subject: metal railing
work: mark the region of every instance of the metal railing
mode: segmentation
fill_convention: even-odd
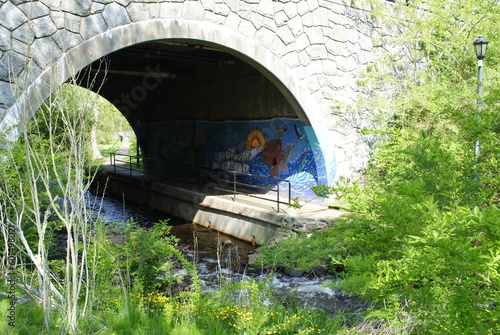
[[[146,177],[150,182],[154,180],[157,181],[166,180],[170,178],[178,178],[191,179],[195,176],[198,183],[201,184],[216,181],[219,189],[233,194],[233,201],[236,201],[236,195],[240,194],[276,203],[277,211],[280,212],[280,204],[291,204],[291,184],[288,180],[250,174],[245,174],[234,171],[220,170],[216,170],[205,167],[178,163],[170,164],[170,169],[157,167],[152,164],[156,162],[164,166],[166,161],[116,153],[110,153],[110,163],[113,167],[114,173],[119,170],[126,171],[132,176],[136,173]],[[240,181],[248,178],[252,178],[274,182],[276,189],[257,185]],[[282,188],[282,183],[287,184],[288,191],[285,199],[280,195]],[[271,192],[276,192],[276,198],[260,196],[254,192],[250,192],[250,190],[257,191],[261,194],[267,195]],[[180,170],[197,172],[197,177],[196,175],[180,172]],[[203,176],[202,171],[206,171],[207,176]],[[224,187],[227,185],[231,187]]]

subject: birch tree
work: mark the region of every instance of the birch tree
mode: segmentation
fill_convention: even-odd
[[[91,303],[87,297],[94,277],[89,272],[89,258],[94,257],[94,249],[90,242],[93,219],[87,204],[87,192],[93,177],[88,171],[90,135],[93,125],[96,94],[89,91],[84,93],[74,85],[80,84],[74,79],[69,81],[72,85],[65,84],[49,97],[27,126],[18,128],[19,137],[16,143],[2,143],[1,155],[3,167],[0,172],[0,214],[4,253],[2,260],[1,275],[18,288],[15,298],[27,297],[42,305],[44,311],[45,327],[49,327],[54,309],[58,309],[62,319],[61,327],[64,332],[73,334],[78,332],[77,326],[79,318],[86,313]],[[65,234],[64,259],[58,263],[49,260],[52,244],[52,232],[59,230]],[[93,78],[86,78],[88,84],[93,82]]]

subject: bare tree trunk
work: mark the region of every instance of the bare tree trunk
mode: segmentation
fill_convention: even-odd
[[[97,133],[99,114],[99,110],[96,105],[93,106],[94,116],[94,121],[92,125],[91,138],[92,158],[93,159],[100,159],[103,157],[102,156],[98,147],[97,138]]]
[[[50,326],[53,308],[58,308],[63,316],[61,330],[69,334],[78,333],[78,320],[87,310],[91,301],[87,299],[80,300],[80,294],[88,294],[95,275],[89,274],[88,264],[89,248],[92,248],[90,236],[93,220],[87,205],[86,195],[92,179],[85,175],[90,137],[96,146],[95,132],[97,108],[90,110],[85,106],[95,106],[96,95],[90,91],[84,94],[73,85],[64,85],[48,99],[42,108],[44,112],[37,112],[29,127],[22,127],[18,142],[3,146],[0,156],[4,169],[0,170],[0,227],[5,245],[5,250],[0,270],[2,276],[10,280],[28,296],[43,306],[45,328]],[[48,232],[55,225],[57,221],[66,233],[66,254],[64,271],[56,273],[49,261]],[[13,271],[20,274],[13,279],[12,275]],[[30,270],[22,264],[33,267],[35,271]],[[92,77],[85,85],[92,84]]]

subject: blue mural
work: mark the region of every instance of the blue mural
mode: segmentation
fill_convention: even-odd
[[[274,119],[263,121],[237,121],[217,122],[199,121],[195,122],[181,121],[152,123],[136,126],[134,130],[139,138],[145,157],[160,160],[163,169],[195,175],[211,176],[216,174],[220,177],[225,170],[238,173],[238,182],[270,189],[276,189],[276,179],[289,180],[292,184],[292,198],[308,199],[315,198],[309,187],[321,183],[327,183],[327,170],[335,167],[327,167],[317,140],[310,138],[299,120],[293,119]],[[280,191],[288,193],[288,186],[283,181],[280,185]]]

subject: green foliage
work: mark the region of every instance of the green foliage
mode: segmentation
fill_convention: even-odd
[[[424,329],[449,333],[494,333],[500,317],[496,304],[499,293],[500,275],[500,210],[495,207],[485,209],[461,207],[441,212],[435,202],[429,200],[414,206],[414,211],[421,216],[421,223],[413,234],[390,233],[391,237],[401,241],[397,247],[385,246],[386,250],[371,253],[346,256],[344,266],[347,271],[340,287],[345,289],[359,292],[385,304],[386,312],[390,310],[393,317],[403,310],[410,313],[417,319]],[[389,258],[380,256],[380,252],[395,255]]]
[[[333,192],[333,188],[323,183],[317,183],[319,184],[310,187],[311,191],[312,190],[316,196],[326,198],[332,194]]]
[[[97,120],[97,138],[99,144],[107,144],[112,143],[118,140],[118,135],[119,131],[132,133],[132,129],[130,125],[124,116],[112,104],[103,98],[99,98],[97,102],[98,115]]]
[[[114,234],[118,234],[124,243],[115,243],[105,250],[99,262],[98,273],[104,274],[113,273],[107,280],[117,283],[118,278],[124,281],[128,287],[133,287],[136,292],[147,292],[163,291],[168,295],[173,295],[172,287],[185,279],[185,275],[175,275],[180,268],[187,269],[193,283],[195,291],[199,293],[200,283],[194,267],[176,247],[177,238],[169,234],[171,228],[166,221],[161,221],[149,229],[135,227],[133,223],[115,228]]]
[[[344,327],[342,315],[336,317],[323,312],[304,309],[291,300],[285,308],[280,299],[273,296],[266,281],[244,281],[224,287],[219,291],[209,293],[195,299],[168,297],[159,293],[130,293],[114,294],[110,292],[96,296],[96,300],[106,301],[79,322],[79,332],[86,334],[124,335],[131,334],[201,334],[212,335],[233,334],[237,335],[244,334],[252,335],[271,334],[320,334],[349,333],[349,328]],[[4,334],[66,334],[61,327],[62,318],[56,315],[48,328],[40,332],[43,325],[43,311],[35,303],[17,307],[16,327],[9,327],[1,320],[0,328]],[[7,300],[0,300],[0,316],[4,313]]]
[[[353,213],[324,233],[296,237],[273,247],[259,250],[265,253],[264,262],[304,268],[326,256],[331,266],[342,278],[339,285],[342,289],[369,297],[374,303],[368,316],[384,319],[391,323],[398,319],[409,324],[415,333],[466,334],[491,334],[499,332],[500,236],[500,181],[498,170],[500,155],[498,102],[500,98],[498,62],[500,54],[494,46],[500,44],[497,21],[500,5],[495,1],[447,1],[410,1],[408,6],[394,6],[395,15],[375,14],[388,27],[396,27],[403,32],[400,38],[383,37],[380,43],[404,51],[414,62],[407,65],[404,71],[394,71],[395,58],[389,58],[368,69],[360,83],[369,97],[350,109],[367,108],[382,111],[376,121],[379,126],[374,132],[364,129],[362,133],[374,135],[378,140],[368,171],[363,179],[348,186],[336,186],[332,190],[348,202]],[[484,94],[482,98],[482,111],[478,113],[476,89],[477,85],[477,62],[471,42],[482,33],[490,42],[485,64]],[[387,91],[383,88],[389,82],[399,87],[392,98],[387,100]],[[477,162],[473,155],[473,144],[476,139],[482,144]]]
[[[290,203],[289,206],[289,207],[297,209],[299,209],[303,206],[300,203],[299,198],[297,197],[293,198],[292,198]]]

